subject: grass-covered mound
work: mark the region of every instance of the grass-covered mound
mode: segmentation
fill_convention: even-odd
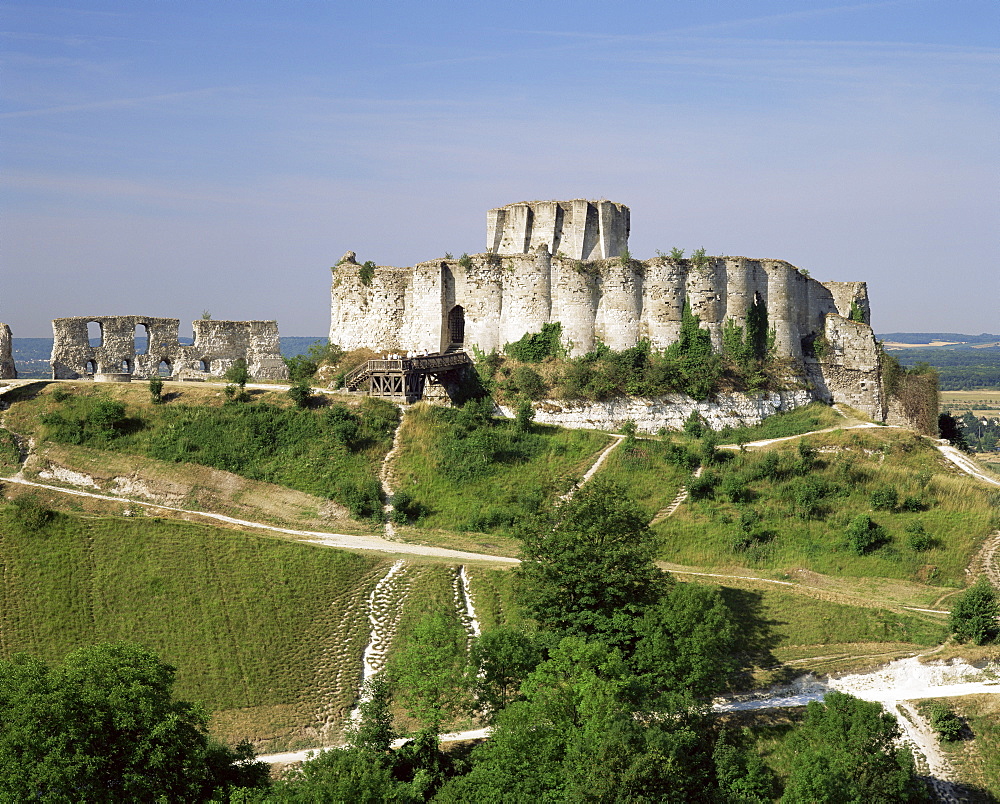
[[[142,643],[178,669],[177,692],[181,698],[200,701],[211,711],[222,712],[223,732],[231,738],[275,736],[313,723],[320,704],[343,710],[353,699],[360,655],[370,632],[362,603],[387,565],[383,556],[354,554],[182,522],[145,518],[84,517],[48,511],[29,493],[0,510],[0,560],[4,567],[0,613],[0,648],[5,656],[24,651],[52,662],[78,647],[122,638]],[[350,673],[339,665],[350,657]]]
[[[829,575],[895,578],[957,586],[963,585],[965,568],[973,551],[997,522],[997,509],[979,483],[953,472],[931,444],[909,432],[894,430],[846,430],[809,436],[759,451],[736,453],[719,452],[700,478],[689,480],[691,500],[672,517],[656,525],[663,539],[663,559],[680,564],[707,566],[746,565],[767,569],[803,567]]]
[[[145,456],[167,462],[199,464],[336,500],[361,517],[378,517],[381,513],[381,496],[376,473],[390,446],[399,415],[397,408],[381,400],[365,398],[356,407],[336,402],[317,409],[300,409],[278,394],[268,394],[265,400],[224,404],[222,395],[184,389],[180,398],[161,405],[152,404],[145,388],[65,386],[61,384],[15,406],[9,425],[21,432],[34,434],[39,439]],[[194,405],[183,401],[189,395]]]
[[[380,553],[358,554],[182,522],[142,517],[87,517],[49,510],[29,491],[0,509],[0,563],[4,568],[0,592],[0,653],[5,658],[21,651],[54,662],[78,647],[121,639],[142,643],[177,669],[177,696],[202,703],[212,715],[212,731],[232,743],[247,737],[269,747],[313,745],[335,738],[359,691],[362,654],[371,634],[366,601],[392,562]],[[414,623],[430,611],[443,611],[463,634],[454,594],[457,568],[444,564],[408,562],[398,601],[399,631],[389,650],[390,657],[405,643]],[[506,623],[508,614],[517,619],[508,573],[484,568],[469,568],[477,610],[484,624]]]
[[[425,528],[488,532],[508,530],[523,517],[538,511],[542,504],[567,491],[584,473],[609,441],[606,435],[593,431],[571,430],[531,424],[519,429],[517,422],[491,418],[486,406],[470,403],[457,410],[420,405],[413,408],[404,419],[400,450],[394,464],[397,504],[408,518]]]

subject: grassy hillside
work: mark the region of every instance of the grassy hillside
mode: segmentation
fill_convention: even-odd
[[[423,528],[489,532],[509,530],[514,523],[570,488],[580,478],[611,439],[603,433],[533,425],[528,432],[519,432],[514,422],[488,419],[480,415],[422,405],[413,408],[404,419],[400,450],[394,465],[394,484],[397,491],[407,495],[410,517]]]
[[[213,730],[226,739],[252,738],[270,746],[311,745],[330,737],[323,728],[332,723],[336,735],[360,685],[361,656],[370,636],[366,598],[392,562],[381,554],[358,554],[175,521],[152,518],[95,517],[49,511],[30,492],[0,509],[0,651],[5,657],[21,651],[55,661],[74,648],[106,640],[127,639],[142,642],[178,668],[177,695],[202,702],[213,714]],[[452,568],[446,565],[409,563],[406,569],[411,581],[402,605],[403,625],[430,608],[451,605]],[[501,616],[486,596],[480,605],[486,621],[496,622]]]
[[[997,523],[997,509],[979,483],[957,474],[928,442],[904,430],[847,430],[814,435],[763,450],[727,454],[721,451],[700,479],[691,482],[692,499],[671,518],[655,525],[664,540],[663,559],[679,564],[704,566],[741,565],[767,569],[802,567],[829,575],[862,577],[871,576],[962,586],[965,568],[974,550]],[[859,517],[869,517],[864,533],[853,537]]]
[[[947,464],[929,442],[900,429],[874,428],[818,434],[756,450],[716,450],[710,438],[671,433],[660,439],[626,439],[612,451],[599,473],[620,483],[654,522],[663,562],[684,581],[720,583],[748,638],[759,640],[764,658],[752,684],[787,677],[806,669],[833,670],[920,650],[944,638],[943,617],[904,610],[904,606],[946,609],[974,553],[998,522],[995,498]],[[380,554],[358,554],[148,516],[121,516],[125,506],[45,492],[42,504],[14,503],[0,509],[0,655],[27,651],[53,661],[78,646],[121,637],[143,642],[179,668],[178,694],[210,708],[216,733],[232,741],[249,735],[266,748],[314,745],[336,736],[360,683],[361,655],[371,633],[366,600],[395,560]],[[168,404],[151,405],[147,388],[60,383],[24,391],[4,416],[7,430],[35,438],[37,457],[106,479],[134,473],[161,490],[173,483],[182,507],[204,507],[259,521],[319,522],[318,504],[351,488],[372,487],[398,419],[380,403],[299,411],[279,392],[258,393],[250,404],[225,404],[219,388],[167,385]],[[417,406],[406,412],[392,469],[404,538],[423,541],[462,540],[516,550],[511,534],[519,522],[570,488],[612,441],[607,434],[488,419],[482,409],[455,410]],[[424,613],[446,611],[452,628],[462,629],[455,602],[456,567],[408,558],[404,577],[389,607],[399,626],[390,653],[406,642]],[[484,630],[523,620],[510,570],[467,567],[478,617]],[[818,405],[721,438],[739,444],[827,427],[844,419]],[[19,467],[16,441],[0,431],[0,470],[9,475]],[[670,518],[661,516],[685,485],[692,495]],[[107,401],[122,403],[125,413],[100,427]],[[859,532],[853,523],[862,515],[874,524]],[[7,496],[31,498],[9,483]],[[703,462],[706,472],[696,481],[690,471]],[[745,578],[706,578],[691,571]]]
[[[168,404],[153,405],[144,386],[52,385],[36,394],[30,390],[7,417],[8,427],[36,439],[142,456],[168,462],[199,464],[335,500],[360,517],[380,517],[382,504],[376,473],[391,444],[399,413],[394,406],[368,397],[350,406],[335,401],[317,409],[299,409],[281,392],[254,392],[254,402],[230,403],[218,388],[197,388],[172,383],[164,388]]]

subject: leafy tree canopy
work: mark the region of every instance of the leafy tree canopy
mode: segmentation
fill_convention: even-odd
[[[519,569],[523,603],[530,614],[544,627],[562,634],[602,638],[612,645],[627,646],[633,641],[633,622],[666,591],[667,576],[654,565],[655,542],[644,515],[617,484],[596,477],[565,504],[550,508],[522,530],[522,563]]]
[[[24,801],[37,800],[102,802],[170,800],[174,801],[205,800],[232,786],[259,786],[267,783],[267,768],[257,763],[236,764],[253,756],[246,745],[234,752],[208,739],[205,714],[194,705],[171,699],[174,670],[140,645],[120,642],[79,649],[54,668],[23,653],[0,663],[0,799]]]
[[[895,717],[884,711],[880,704],[861,700],[837,691],[830,691],[823,702],[809,702],[805,721],[795,736],[795,755],[782,802],[854,802],[858,803],[926,801],[926,789],[915,774],[913,757],[909,750],[895,745],[899,727]]]

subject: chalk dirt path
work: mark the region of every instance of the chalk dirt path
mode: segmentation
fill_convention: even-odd
[[[100,494],[30,481],[22,477],[14,476],[0,479],[0,482],[10,482],[53,492],[145,507],[150,509],[175,512],[181,514],[198,516],[244,528],[262,530],[299,537],[318,544],[346,549],[375,551],[393,554],[404,554],[448,558],[460,561],[483,561],[495,563],[517,564],[519,560],[514,558],[475,553],[387,540],[383,538],[291,529],[243,520],[211,512],[185,509],[159,504]]]

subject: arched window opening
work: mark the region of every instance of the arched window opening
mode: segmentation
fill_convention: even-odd
[[[150,345],[150,339],[148,326],[143,323],[138,323],[135,328],[134,337],[134,350],[137,355],[144,355],[148,354]]]
[[[87,322],[88,340],[90,347],[97,348],[103,346],[103,329],[101,324],[95,321]]]
[[[173,374],[171,363],[164,359],[159,362],[157,369],[158,376],[163,377],[169,377]]]
[[[464,345],[464,330],[465,326],[464,317],[464,310],[462,306],[457,305],[451,309],[448,315],[448,328],[449,342],[452,347]]]
[[[95,361],[91,360],[88,360],[85,369],[85,373],[91,375],[96,374],[97,368]]]
[[[210,362],[206,359],[202,359],[196,363],[195,367],[204,372],[210,372]]]
[[[132,373],[132,366],[131,361],[125,359],[121,361],[121,373],[128,374]]]

